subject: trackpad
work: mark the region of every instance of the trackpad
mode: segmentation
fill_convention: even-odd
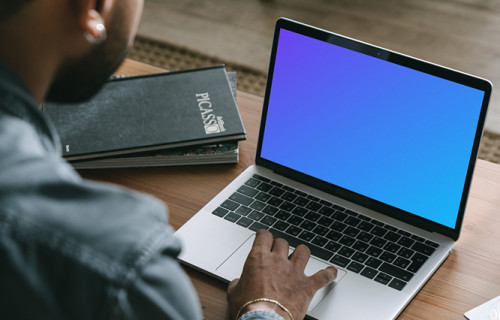
[[[249,239],[225,261],[222,265],[218,267],[216,273],[222,277],[230,281],[241,276],[244,263],[251,249],[255,236],[253,234]],[[313,310],[343,277],[346,273],[344,270],[338,269],[337,277],[333,283],[319,290],[314,297],[309,306],[308,311]],[[311,258],[305,268],[305,274],[309,276],[330,265],[314,258]],[[293,253],[293,249],[289,249],[289,254]]]

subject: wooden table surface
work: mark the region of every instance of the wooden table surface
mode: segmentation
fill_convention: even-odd
[[[500,165],[480,160],[477,163],[461,235],[449,257],[402,313],[399,319],[464,319],[463,313],[500,294]],[[263,98],[238,91],[237,96],[238,104],[247,133],[247,140],[240,143],[240,160],[238,164],[221,165],[97,170],[80,170],[83,177],[96,180],[114,183],[136,190],[154,195],[169,205],[169,223],[177,229],[199,210],[234,178],[254,162]],[[226,296],[226,284],[189,268],[185,268],[191,279],[199,295],[205,319],[228,319]],[[144,74],[164,71],[158,68],[130,60],[127,60],[117,74]]]

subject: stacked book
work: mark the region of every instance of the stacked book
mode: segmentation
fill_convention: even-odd
[[[43,112],[52,120],[61,138],[63,156],[76,168],[106,168],[231,163],[238,162],[238,141],[245,139],[245,130],[236,103],[236,84],[235,73],[226,72],[224,65],[203,68],[141,76],[121,77],[109,80],[98,94],[85,103],[73,104],[44,103]]]

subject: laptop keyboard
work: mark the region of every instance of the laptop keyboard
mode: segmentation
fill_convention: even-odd
[[[312,255],[397,290],[402,290],[407,283],[420,268],[439,245],[436,243],[353,211],[261,176],[255,174],[215,210],[213,214],[251,230],[267,229],[276,237],[285,239],[293,247],[303,244],[308,245]]]

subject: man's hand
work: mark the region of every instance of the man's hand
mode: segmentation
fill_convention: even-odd
[[[304,318],[308,307],[316,291],[334,281],[337,275],[337,269],[332,266],[320,271],[309,277],[303,273],[310,256],[310,251],[305,245],[299,245],[289,257],[289,244],[283,239],[274,239],[271,233],[265,230],[258,230],[253,246],[245,263],[241,277],[232,281],[229,286],[227,296],[232,320],[236,316],[239,310],[246,302],[260,298],[266,298],[278,301],[288,309],[296,320]],[[285,319],[289,319],[288,314],[275,304],[267,302],[258,302],[245,307],[242,313],[253,310],[268,310],[279,314]]]

